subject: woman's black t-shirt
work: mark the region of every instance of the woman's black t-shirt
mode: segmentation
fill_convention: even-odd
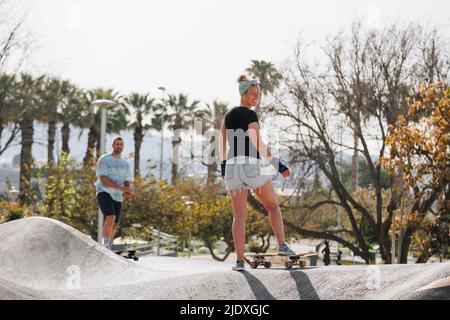
[[[230,147],[227,158],[228,160],[238,156],[245,156],[260,159],[260,155],[250,140],[248,133],[247,134],[249,124],[255,122],[259,123],[258,117],[256,112],[246,107],[239,106],[232,109],[225,115],[225,126],[227,130],[227,140]]]

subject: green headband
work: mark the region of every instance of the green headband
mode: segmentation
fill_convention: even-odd
[[[253,79],[251,80],[244,80],[239,82],[239,91],[241,96],[243,96],[251,86],[255,85],[259,85],[259,83],[257,80]]]

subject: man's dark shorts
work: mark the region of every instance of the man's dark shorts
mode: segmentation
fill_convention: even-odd
[[[121,213],[121,209],[122,203],[114,200],[112,198],[107,192],[101,192],[97,194],[97,198],[99,206],[102,212],[105,217],[115,215],[116,217],[116,223],[119,224]]]

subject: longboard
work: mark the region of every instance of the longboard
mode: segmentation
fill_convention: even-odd
[[[269,258],[276,257],[284,257],[287,259],[284,265],[286,269],[291,269],[295,265],[299,265],[303,269],[306,265],[306,261],[302,259],[313,256],[317,256],[317,253],[306,253],[293,255],[289,256],[281,255],[277,253],[264,253],[260,254],[249,254],[245,256],[251,260],[249,264],[253,270],[259,267],[257,266],[263,265],[266,269],[270,268],[272,264]]]
[[[137,251],[135,250],[117,250],[119,251],[114,251],[116,254],[124,258],[136,261],[140,260],[139,259],[139,258],[136,254]]]

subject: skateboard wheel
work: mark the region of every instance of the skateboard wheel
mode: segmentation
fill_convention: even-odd
[[[304,268],[306,266],[306,262],[305,261],[301,261],[301,259],[298,263],[301,268]]]
[[[285,264],[285,268],[287,269],[291,269],[293,267],[293,263],[291,261],[287,261]]]
[[[134,261],[139,261],[139,257],[134,257],[134,259],[133,257]]]
[[[251,262],[250,265],[252,269],[256,269],[258,267],[258,263],[256,262]]]
[[[271,267],[271,262],[267,261],[268,262],[264,262],[264,267],[267,269]]]

